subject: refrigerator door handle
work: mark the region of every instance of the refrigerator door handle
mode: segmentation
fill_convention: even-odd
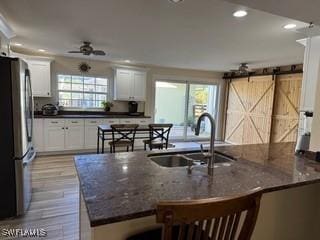
[[[30,77],[30,73],[29,69],[25,69],[25,87],[26,91],[25,98],[26,107],[25,111],[26,111],[25,117],[26,125],[27,136],[28,142],[31,142],[32,141],[33,123],[33,99],[31,83]]]

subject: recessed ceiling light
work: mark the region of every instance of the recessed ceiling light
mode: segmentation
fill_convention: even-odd
[[[286,25],[282,28],[287,29],[292,29],[296,28],[296,26],[298,25],[291,23]]]
[[[175,3],[180,3],[184,1],[185,0],[168,0],[169,2],[173,3],[177,4]]]
[[[22,46],[22,44],[20,43],[14,43],[15,46]]]
[[[234,18],[235,17],[239,17],[238,18],[246,16],[248,14],[247,11],[241,10],[239,10],[233,13]]]
[[[38,49],[38,51],[43,52],[47,51],[43,49]]]
[[[129,59],[125,60],[126,63],[130,63],[131,61],[132,60],[127,60]]]

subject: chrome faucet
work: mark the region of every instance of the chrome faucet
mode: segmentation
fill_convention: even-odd
[[[198,119],[196,128],[195,129],[195,135],[198,136],[199,136],[200,132],[201,122],[206,116],[209,119],[211,126],[210,148],[210,149],[208,154],[205,154],[205,158],[209,159],[208,160],[207,164],[208,168],[208,173],[209,175],[213,175],[214,165],[215,157],[214,150],[215,132],[215,121],[213,117],[208,113],[203,113]],[[203,153],[203,147],[201,144],[201,150]]]

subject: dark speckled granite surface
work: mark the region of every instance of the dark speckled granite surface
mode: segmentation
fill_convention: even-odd
[[[231,156],[237,159],[229,166],[216,165],[213,177],[208,176],[206,166],[198,166],[193,169],[192,174],[187,174],[186,167],[164,168],[151,161],[147,157],[150,152],[117,153],[113,154],[75,156],[75,162],[80,182],[80,187],[85,200],[91,225],[95,226],[117,222],[154,214],[156,205],[159,200],[171,200],[196,199],[240,194],[257,187],[261,187],[265,193],[312,183],[320,182],[320,164],[294,155],[294,144],[290,143],[269,144],[258,145],[228,146],[215,147],[217,151]]]

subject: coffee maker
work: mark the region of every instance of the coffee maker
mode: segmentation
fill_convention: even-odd
[[[134,116],[136,116],[140,114],[137,112],[138,108],[138,103],[135,101],[129,101],[128,104],[128,109],[129,115]]]

